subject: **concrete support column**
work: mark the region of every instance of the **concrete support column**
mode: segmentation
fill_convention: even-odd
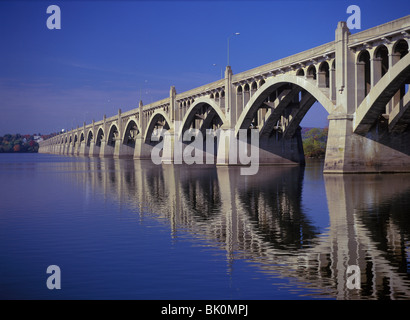
[[[355,156],[351,151],[351,147],[353,131],[353,115],[357,102],[362,96],[355,96],[356,86],[363,82],[359,76],[364,73],[359,71],[361,64],[355,65],[355,56],[349,49],[347,45],[350,33],[346,23],[342,21],[338,23],[335,33],[335,70],[336,100],[336,108],[329,116],[329,129],[327,146],[325,160],[324,173],[340,173],[350,169],[351,162],[355,160]],[[356,73],[356,79],[350,76]]]
[[[389,60],[389,69],[395,65],[395,63],[397,63],[400,59],[400,54],[396,53],[391,53],[388,58]]]
[[[176,102],[176,91],[175,86],[171,86],[170,91],[170,106],[169,111],[170,121],[172,122],[176,120],[177,120],[176,113],[177,113]]]
[[[397,106],[400,104],[401,96],[401,94],[400,89],[393,97],[389,103],[388,105],[390,109],[391,110],[392,110]],[[389,69],[397,63],[400,59],[400,54],[393,53],[389,55]]]
[[[373,88],[381,78],[382,76],[382,58],[374,58],[370,60],[370,64],[371,72],[370,71],[371,77],[371,88]]]
[[[353,116],[343,115],[331,115],[328,117],[329,123],[329,127],[325,160],[324,173],[342,173],[351,166],[350,161],[354,160],[348,156],[354,156],[354,154],[346,154],[350,149],[350,139],[353,134]]]
[[[315,81],[314,76],[313,74],[306,74],[305,78],[310,81],[314,82]]]
[[[143,136],[138,135],[137,139],[136,137],[134,152],[133,158],[135,159],[146,160],[151,159],[151,151],[153,148],[153,146],[144,142]]]
[[[355,77],[356,93],[356,110],[365,97],[365,62],[357,62],[356,65]]]
[[[320,71],[318,72],[317,73],[317,83],[319,88],[326,88],[326,72],[324,71]]]
[[[134,157],[135,149],[131,147],[124,144],[122,139],[120,138],[122,137],[118,137],[115,141],[114,154],[113,153],[114,158],[132,158]]]
[[[90,156],[94,157],[99,156],[100,151],[98,145],[97,147],[95,143],[93,140],[90,142],[89,151],[89,156]]]
[[[329,115],[329,128],[328,141],[325,160],[324,173],[330,173],[385,172],[410,172],[410,162],[408,142],[410,138],[410,132],[398,136],[387,135],[385,129],[381,126],[377,125],[365,135],[361,135],[353,133],[353,116],[349,115],[345,116],[341,115]]]
[[[239,117],[243,109],[243,93],[241,92],[237,92],[237,88],[235,91],[236,101],[237,110],[236,110],[238,117]],[[236,120],[237,122],[237,119]]]
[[[83,156],[87,156],[89,151],[89,147],[87,145],[87,139],[86,124],[87,123],[83,122],[83,127],[82,131],[84,139],[85,140],[81,141],[81,133],[80,135],[80,139],[79,150],[78,155]]]
[[[245,90],[244,88],[243,93],[243,106],[241,111],[245,109],[246,106],[250,99],[250,89]],[[240,115],[240,113],[238,112],[236,113]],[[239,111],[238,109],[237,111]]]
[[[123,133],[122,115],[122,110],[120,109],[118,109],[118,119],[117,123],[118,131],[118,136],[121,137],[122,137]]]
[[[234,105],[233,100],[234,102],[233,95],[232,80],[232,76],[233,74],[230,66],[227,66],[225,72],[225,106],[227,115],[226,119],[227,118],[229,122],[229,124],[225,124],[224,126],[231,127],[236,123],[237,115],[237,106]]]
[[[133,158],[136,159],[151,159],[151,151],[153,147],[153,146],[146,143],[145,142],[146,128],[148,119],[143,109],[143,103],[140,99],[139,104],[139,108],[140,112],[139,117],[139,126],[141,131],[140,132],[137,136],[135,141],[135,145]]]
[[[145,136],[146,126],[146,122],[147,122],[145,113],[144,112],[143,107],[143,103],[140,99],[139,104],[139,126],[141,131],[139,135]]]
[[[104,139],[102,140],[106,141],[108,139],[108,135],[109,133],[107,132],[106,119],[106,114],[104,114],[103,119],[103,127],[104,137],[103,137]]]
[[[101,141],[100,153],[100,157],[113,157],[114,155],[115,147],[108,145],[108,142],[106,141]]]
[[[69,145],[67,153],[69,155],[73,155],[73,148],[74,150],[73,142],[70,142]]]
[[[329,97],[332,101],[336,100],[336,91],[335,74],[335,68],[331,65],[329,71]]]

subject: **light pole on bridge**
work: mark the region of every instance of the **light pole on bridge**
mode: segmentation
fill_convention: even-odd
[[[237,32],[235,33],[234,33],[229,36],[228,35],[227,42],[227,64],[229,67],[230,63],[230,39],[232,36],[241,35],[239,34],[241,33]]]

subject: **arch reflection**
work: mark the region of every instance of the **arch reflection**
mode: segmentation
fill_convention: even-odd
[[[324,230],[315,223],[314,212],[309,211],[304,204],[306,169],[302,167],[261,167],[256,176],[240,176],[240,168],[228,167],[167,165],[157,166],[148,161],[138,161],[108,158],[104,159],[93,158],[86,161],[75,161],[70,163],[74,171],[83,171],[74,177],[79,185],[84,186],[88,194],[99,194],[133,210],[140,220],[147,216],[169,223],[172,237],[176,238],[184,232],[189,232],[226,251],[227,260],[246,259],[253,261],[260,271],[294,279],[304,287],[317,289],[318,294],[339,299],[410,299],[410,271],[409,267],[410,251],[410,218],[407,211],[410,206],[410,174],[380,175],[324,175],[316,182],[324,184],[328,208],[323,208],[329,216],[329,226]],[[348,290],[346,272],[348,265],[359,265],[361,272],[361,290]]]

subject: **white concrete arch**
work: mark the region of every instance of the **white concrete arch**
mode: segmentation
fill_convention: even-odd
[[[394,42],[393,46],[392,47],[392,54],[400,53],[399,52],[397,47],[401,44],[404,43],[407,43],[407,50],[409,50],[410,46],[410,39],[401,38]]]
[[[179,129],[178,135],[178,139],[181,140],[183,134],[192,121],[192,120],[195,115],[195,110],[205,104],[210,105],[219,117],[221,119],[222,123],[227,123],[227,119],[226,119],[225,115],[219,106],[214,100],[207,97],[201,97],[195,100],[195,101],[190,107],[185,114],[184,118],[183,118],[181,127]]]
[[[391,47],[383,43],[380,44],[376,46],[371,54],[371,58],[373,59],[378,58],[379,53],[380,55],[380,49],[381,51],[383,47],[384,48],[387,50],[387,55],[391,55]]]
[[[354,133],[366,133],[374,123],[380,113],[382,113],[386,105],[404,82],[410,75],[410,54],[407,54],[394,65],[377,83],[371,90],[364,100],[361,102],[354,115]]]
[[[155,126],[157,119],[162,116],[164,118],[170,129],[173,129],[173,122],[171,122],[167,113],[162,110],[156,109],[152,114],[148,122],[147,127],[147,128],[144,134],[143,139],[145,143],[150,142],[150,138],[153,130]]]
[[[124,127],[124,129],[122,133],[121,134],[121,140],[123,143],[125,139],[125,135],[127,131],[127,129],[128,127],[131,122],[134,122],[137,127],[139,133],[137,134],[141,134],[142,131],[141,130],[139,122],[136,117],[137,116],[131,116],[127,121]]]
[[[250,114],[256,112],[260,105],[266,98],[266,92],[270,92],[272,89],[272,87],[278,87],[285,84],[294,84],[305,90],[313,96],[326,110],[330,114],[333,110],[335,106],[331,100],[326,96],[324,92],[317,87],[314,82],[308,80],[303,77],[294,75],[287,74],[283,74],[270,78],[266,79],[264,84],[259,88],[251,98],[246,105],[244,109],[239,117],[235,127],[235,135],[237,135],[246,117]]]
[[[86,136],[86,144],[87,144],[89,139],[89,135],[92,134],[92,137],[90,142],[93,141],[91,142],[95,142],[95,139],[96,137],[94,133],[92,128],[91,128],[89,129],[88,130]]]
[[[115,128],[119,135],[120,134],[121,134],[119,130],[118,122],[114,121],[112,122],[111,123],[107,132],[108,132],[108,134],[105,138],[107,139],[105,140],[107,144],[108,144],[110,136],[110,135],[112,132],[114,126]]]
[[[104,139],[106,138],[106,134],[103,126],[100,126],[96,128],[97,135],[96,133],[95,138],[95,142],[97,146],[100,146],[101,142],[105,141]],[[102,134],[102,139],[101,137]]]

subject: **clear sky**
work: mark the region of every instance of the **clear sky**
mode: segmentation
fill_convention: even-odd
[[[241,33],[230,40],[230,63],[235,74],[334,40],[334,33],[338,21],[346,21],[350,14],[346,13],[347,6],[354,4],[361,8],[361,26],[363,30],[410,14],[410,1],[276,1],[272,0],[258,1],[72,1],[0,1],[0,135],[7,133],[49,133],[82,125],[83,121],[101,120],[104,114],[111,116],[116,114],[119,108],[125,111],[135,108],[141,98],[146,104],[169,96],[170,85],[174,85],[178,93],[219,79],[227,63],[227,37],[235,32]],[[303,121],[304,126],[325,126],[327,121],[324,109],[319,105],[312,108]],[[59,5],[61,12],[61,30],[49,30],[45,24],[49,16],[46,12],[48,5]]]

